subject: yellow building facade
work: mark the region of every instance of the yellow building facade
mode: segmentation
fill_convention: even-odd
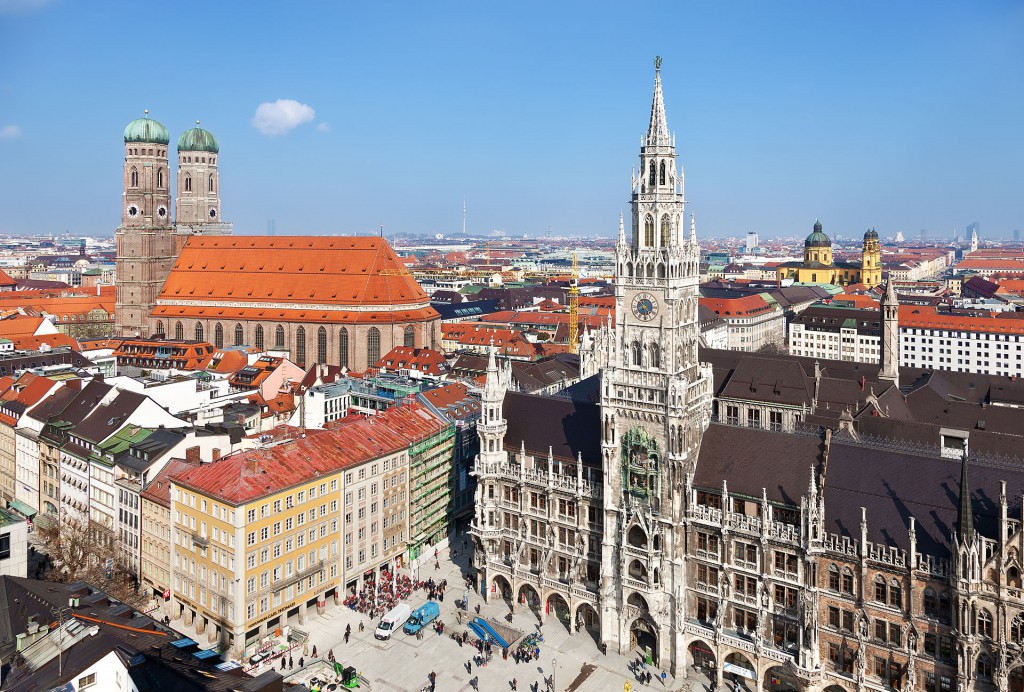
[[[881,252],[878,234],[873,228],[864,233],[861,262],[834,261],[831,239],[823,232],[821,223],[816,221],[812,232],[804,241],[803,262],[791,262],[780,264],[776,269],[778,281],[791,280],[796,283],[824,283],[838,285],[863,284],[869,288],[879,285],[882,280]]]

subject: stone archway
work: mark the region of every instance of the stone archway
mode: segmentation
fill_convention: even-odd
[[[502,575],[496,575],[492,581],[491,593],[500,596],[501,599],[511,604],[513,591],[512,590],[512,586],[508,579]]]
[[[774,666],[769,668],[765,671],[763,683],[763,689],[767,692],[799,692],[799,683],[783,666]]]
[[[517,596],[517,602],[519,605],[526,606],[535,611],[539,611],[541,602],[540,597],[536,589],[531,584],[522,584],[519,589]]]
[[[839,685],[833,684],[825,688],[823,692],[849,692],[845,688]]]
[[[1024,667],[1018,666],[1010,671],[1008,678],[1008,688],[1009,692],[1024,692]]]
[[[635,619],[630,626],[630,651],[637,652],[650,657],[652,664],[658,665],[658,633],[656,625],[644,616]]]
[[[702,640],[693,640],[688,647],[688,664],[696,671],[701,673],[710,680],[716,679],[717,659],[711,646]]]
[[[737,682],[743,689],[756,691],[758,687],[758,681],[757,668],[746,655],[734,651],[726,656],[723,666],[724,679],[731,681],[731,686],[735,691]]]
[[[600,635],[600,617],[598,612],[594,606],[587,602],[583,602],[576,608],[576,612],[574,620],[574,625],[576,632],[586,629],[597,642]]]
[[[570,609],[567,599],[557,592],[549,594],[546,603],[546,615],[553,616],[571,632],[570,613]]]

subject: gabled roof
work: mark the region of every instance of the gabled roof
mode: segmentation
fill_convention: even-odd
[[[598,469],[602,467],[600,444],[600,410],[597,404],[563,398],[507,392],[503,404],[503,415],[509,425],[504,440],[505,448],[511,452],[518,452],[523,444],[528,453],[546,458],[550,450],[554,457],[562,460],[575,462],[581,454],[584,466]]]
[[[435,319],[438,315],[429,305],[429,299],[386,241],[378,237],[296,236],[190,236],[182,250],[157,300],[158,305],[153,314],[170,319],[180,315],[216,319],[246,318],[272,320],[304,319],[310,322],[412,321],[416,319]],[[235,303],[239,301],[256,306],[251,308],[219,307],[224,303]],[[342,310],[346,308],[378,308],[374,311]]]

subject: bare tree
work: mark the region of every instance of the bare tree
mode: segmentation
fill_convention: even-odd
[[[118,547],[118,540],[115,532],[99,523],[92,521],[83,524],[66,521],[52,521],[36,523],[37,532],[52,566],[45,576],[47,580],[64,583],[82,581],[133,607],[139,608],[147,601],[138,589],[138,580]]]

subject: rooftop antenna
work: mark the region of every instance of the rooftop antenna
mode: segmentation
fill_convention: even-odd
[[[63,660],[63,640],[65,632],[63,626],[67,615],[71,612],[71,608],[67,605],[59,605],[51,608],[51,612],[58,621],[58,630],[59,634],[58,641],[58,668],[59,676],[62,676]]]
[[[466,200],[464,197],[463,210],[463,225],[462,232],[465,237],[467,230],[467,209]]]

